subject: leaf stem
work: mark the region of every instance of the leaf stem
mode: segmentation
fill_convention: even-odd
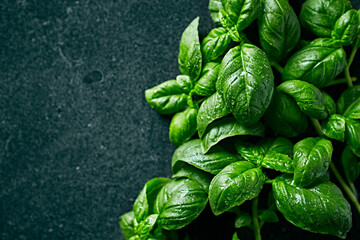
[[[346,63],[344,71],[346,79],[347,79],[347,83],[349,88],[353,87],[353,82],[352,84],[350,73],[350,67],[353,61],[357,51],[357,46],[360,40],[360,37],[358,37],[353,45],[353,48],[349,58]]]
[[[346,83],[347,83],[348,79],[346,78],[338,78],[340,79],[336,79],[330,82],[329,84],[324,87],[326,87],[339,84]],[[357,81],[357,78],[355,77],[351,77],[351,81],[353,82]]]
[[[252,211],[253,223],[253,227],[255,238],[255,240],[261,240],[261,236],[259,223],[258,216],[258,197],[257,197],[252,200]]]
[[[312,123],[315,129],[319,136],[323,136],[325,135],[323,131],[322,130],[321,126],[318,120],[316,119],[311,118]]]
[[[347,62],[346,65],[346,66],[344,71],[346,79],[347,79],[347,84],[349,88],[353,87],[353,85],[350,74],[349,67],[350,66]]]
[[[356,198],[356,197],[348,186],[345,182],[344,180],[337,169],[333,162],[331,162],[330,165],[330,167],[332,171],[342,187],[345,191],[352,202],[359,213],[360,213],[360,205]]]
[[[283,72],[283,67],[281,66],[276,62],[271,62],[271,66],[273,66],[281,75]]]

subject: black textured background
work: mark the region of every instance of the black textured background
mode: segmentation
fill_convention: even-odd
[[[144,99],[144,90],[176,76],[179,72],[177,62],[178,46],[182,32],[196,16],[201,16],[200,31],[202,38],[214,26],[207,10],[208,0],[114,0],[94,1],[86,0],[72,1],[52,0],[0,0],[0,7],[0,236],[0,240],[26,239],[123,239],[118,224],[119,216],[132,208],[132,204],[146,181],[154,177],[170,176],[171,155],[175,149],[168,139],[169,118],[161,116],[150,108]],[[275,226],[270,224],[263,231],[264,239],[306,239],[321,239],[317,235],[304,233],[288,224]],[[359,239],[359,221],[355,219],[355,225],[349,239]],[[359,8],[360,1],[356,0],[353,7]],[[206,227],[199,225],[199,229],[205,232]],[[300,2],[293,1],[297,7]]]

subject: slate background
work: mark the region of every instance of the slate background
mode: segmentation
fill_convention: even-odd
[[[182,32],[195,16],[201,16],[200,33],[203,38],[213,26],[207,8],[208,0],[152,0],[128,0],[80,1],[0,0],[0,239],[123,239],[117,222],[120,215],[130,210],[135,199],[146,181],[152,178],[170,176],[171,155],[175,149],[168,139],[168,127],[170,119],[159,115],[149,107],[144,98],[144,90],[176,76],[179,72],[177,62],[178,46]],[[301,239],[305,236],[309,239],[326,239],[315,235],[305,233],[285,223],[276,227],[271,225],[263,229],[267,239]],[[348,239],[355,239],[359,232],[359,222],[355,216],[355,227]],[[222,219],[205,216],[213,227],[220,223]],[[360,8],[360,1],[353,1],[355,8]],[[204,226],[197,224],[198,229],[206,230]],[[210,234],[207,238],[222,239]]]

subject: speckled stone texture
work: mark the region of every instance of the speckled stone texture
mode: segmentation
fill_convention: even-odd
[[[25,239],[123,239],[118,224],[119,216],[132,209],[132,204],[146,181],[155,177],[170,177],[171,157],[175,148],[168,139],[168,126],[171,118],[161,116],[151,109],[145,101],[144,90],[167,80],[175,78],[179,73],[177,61],[178,47],[182,32],[196,16],[201,16],[200,33],[203,38],[213,26],[207,8],[208,0],[113,0],[95,1],[86,0],[72,1],[52,0],[2,0],[0,4],[0,240]],[[265,239],[289,239],[289,231],[292,239],[333,239],[304,233],[287,223],[281,225],[267,225],[263,233]],[[220,228],[216,233],[200,239],[222,239]],[[359,235],[359,221],[349,239],[356,239]],[[207,227],[198,223],[198,230],[208,232]],[[359,0],[353,6],[359,7]]]

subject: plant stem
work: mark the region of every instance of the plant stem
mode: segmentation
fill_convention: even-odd
[[[261,240],[261,236],[259,223],[258,218],[258,197],[256,197],[252,202],[252,211],[253,223],[253,227],[255,238],[255,240]]]
[[[351,66],[347,63],[346,62],[346,66],[344,71],[346,79],[347,79],[347,84],[349,88],[353,87],[353,85],[350,74],[349,70],[349,66]]]
[[[275,62],[271,62],[271,66],[273,66],[281,75],[283,72],[283,67],[282,67],[277,63]]]
[[[347,79],[347,83],[349,88],[353,87],[353,83],[352,83],[350,74],[350,70],[349,70],[352,63],[356,54],[357,50],[357,46],[360,40],[360,37],[358,37],[353,45],[353,48],[349,58],[347,62],[344,70],[346,79]]]
[[[359,213],[360,213],[360,205],[356,198],[356,197],[348,186],[345,182],[340,174],[337,169],[333,162],[331,162],[330,165],[330,167],[332,171],[342,187],[345,191],[352,202]]]
[[[348,181],[349,186],[356,198],[357,198],[356,193],[356,189],[353,183],[349,182]]]
[[[315,129],[319,136],[324,136],[324,132],[323,132],[320,124],[318,120],[316,119],[311,118],[312,123]]]
[[[340,79],[336,79],[332,81],[327,85],[326,86],[326,87],[339,84],[346,83],[347,83],[348,79],[346,78],[338,78]],[[353,82],[357,81],[357,78],[355,77],[351,77],[351,81]]]

